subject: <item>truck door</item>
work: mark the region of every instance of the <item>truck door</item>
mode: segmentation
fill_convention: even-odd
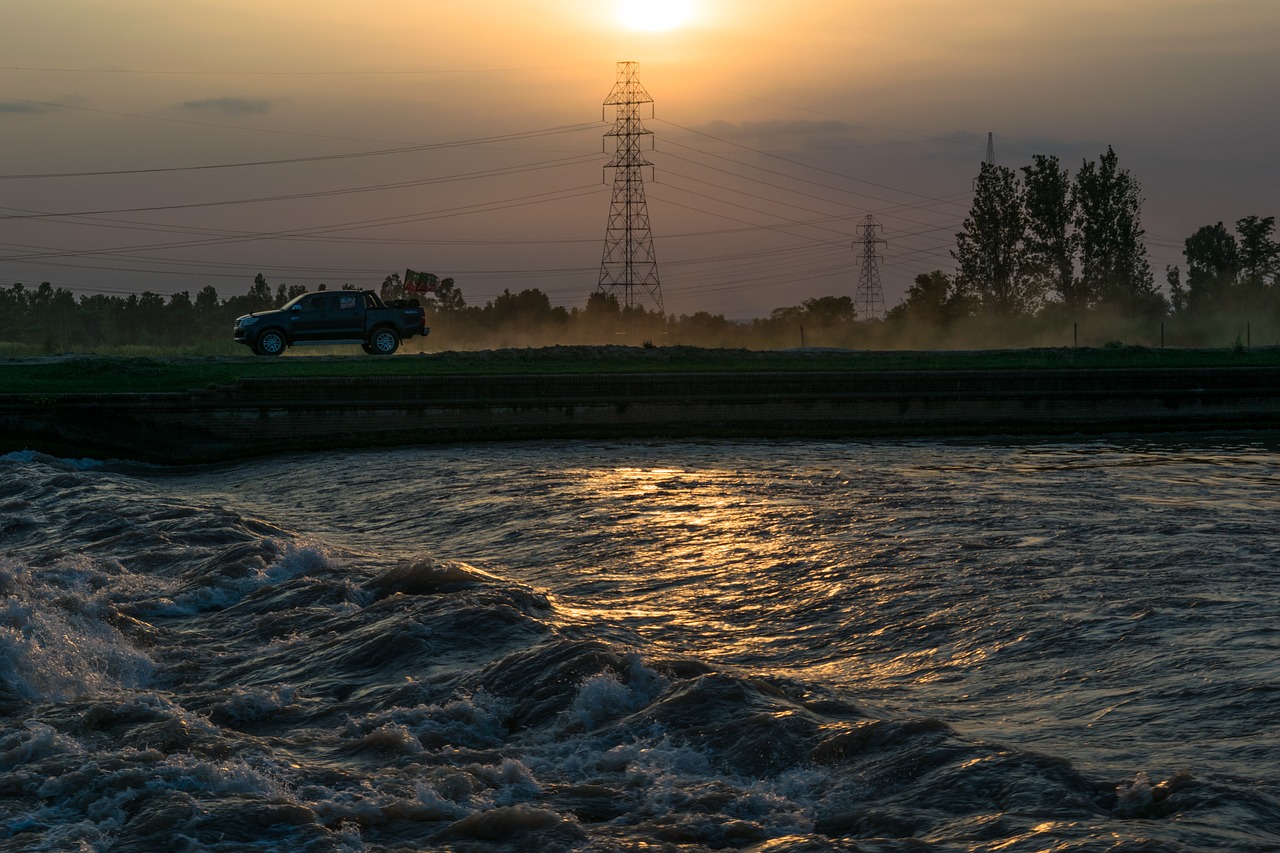
[[[327,325],[331,322],[328,307],[329,293],[316,293],[308,295],[294,303],[289,310],[290,335],[293,341],[307,341],[322,340],[329,336]]]
[[[334,304],[332,330],[332,337],[336,339],[355,340],[363,340],[365,332],[365,310],[363,293],[353,291],[339,291],[331,294]]]

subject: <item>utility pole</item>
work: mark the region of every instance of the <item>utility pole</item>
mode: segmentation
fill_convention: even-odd
[[[641,105],[654,102],[637,78],[637,62],[617,62],[617,81],[603,105],[617,107],[614,127],[605,136],[616,140],[616,151],[605,167],[614,169],[613,191],[597,290],[614,294],[622,308],[634,308],[644,301],[650,301],[660,315],[664,310],[643,181],[642,168],[654,166],[641,152],[640,139],[653,134],[644,127],[639,114]]]
[[[877,236],[877,230],[883,226],[869,213],[862,222],[863,233],[860,276],[854,302],[856,316],[860,319],[884,319],[886,312],[878,265],[880,257],[877,251],[877,245],[887,245],[886,241]],[[856,242],[852,245],[856,251],[860,243]]]

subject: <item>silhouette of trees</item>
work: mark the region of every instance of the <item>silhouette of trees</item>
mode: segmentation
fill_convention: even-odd
[[[385,278],[380,289],[380,295],[384,302],[389,302],[405,298],[405,294],[401,278],[398,273],[392,273]]]
[[[1071,313],[1077,313],[1088,307],[1088,300],[1075,275],[1074,252],[1075,243],[1072,227],[1074,208],[1071,195],[1072,187],[1069,172],[1061,166],[1057,156],[1035,155],[1031,165],[1022,167],[1027,231],[1024,239],[1026,272],[1035,282],[1035,290],[1055,295]]]
[[[1202,310],[1223,304],[1230,296],[1235,287],[1239,264],[1239,248],[1235,238],[1222,223],[1211,226],[1203,226],[1184,241],[1184,253],[1188,266],[1185,290],[1177,278],[1170,279],[1170,288],[1179,311]]]
[[[1236,228],[1240,236],[1238,260],[1239,264],[1240,282],[1250,293],[1255,293],[1264,288],[1280,285],[1276,278],[1280,275],[1280,246],[1272,238],[1276,224],[1274,215],[1263,218],[1251,215],[1237,221]]]
[[[962,316],[969,314],[972,310],[950,276],[939,270],[917,276],[900,304],[889,311],[888,319],[899,322],[937,326],[946,326]]]
[[[1136,179],[1118,167],[1118,156],[1111,147],[1095,162],[1085,161],[1073,180],[1054,155],[1036,155],[1031,165],[1022,167],[1023,182],[1010,169],[983,162],[975,185],[974,200],[952,253],[958,264],[955,280],[958,291],[971,295],[987,316],[1005,319],[1028,316],[1052,304],[1074,316],[1100,306],[1142,316],[1160,316],[1168,307],[1155,285],[1146,254],[1141,223],[1142,196]]]
[[[611,339],[623,329],[622,310],[616,294],[596,290],[589,294],[585,306],[577,316],[579,321],[595,331],[605,339]]]
[[[1092,301],[1120,309],[1155,316],[1163,314],[1166,307],[1163,298],[1156,289],[1142,239],[1141,214],[1142,198],[1138,184],[1127,171],[1118,169],[1118,157],[1109,145],[1107,151],[1095,162],[1084,162],[1073,186],[1072,197],[1076,209],[1074,222],[1079,256],[1081,289]]]
[[[1202,226],[1184,241],[1183,253],[1187,266],[1185,283],[1178,267],[1171,267],[1166,270],[1175,315],[1207,316],[1216,313],[1239,313],[1250,310],[1275,310],[1280,297],[1280,248],[1272,239],[1276,218],[1251,215],[1236,221],[1236,234],[1232,234],[1221,221],[1213,225]]]
[[[987,313],[998,318],[1025,316],[1038,306],[1042,290],[1040,279],[1029,274],[1026,245],[1028,219],[1023,203],[1023,189],[1013,170],[983,162],[977,179],[971,210],[956,238],[956,246],[952,253],[958,265],[956,280],[960,289],[973,293]]]
[[[437,313],[445,315],[455,315],[463,311],[467,306],[461,290],[457,287],[453,278],[447,277],[438,281],[435,297],[435,308]]]
[[[851,297],[846,296],[838,297],[829,296],[808,299],[800,305],[773,309],[768,321],[777,324],[804,325],[815,328],[824,328],[851,321],[856,317],[856,310]]]
[[[828,327],[853,321],[856,316],[856,310],[852,298],[848,296],[824,296],[805,300],[802,305],[806,322],[822,327]]]
[[[253,284],[246,295],[246,303],[250,311],[261,310],[268,310],[276,306],[269,283],[260,272],[255,277]]]

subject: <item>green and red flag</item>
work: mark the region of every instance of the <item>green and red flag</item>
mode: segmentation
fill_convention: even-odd
[[[434,274],[406,269],[403,284],[404,291],[408,293],[435,293],[438,285],[438,277]]]

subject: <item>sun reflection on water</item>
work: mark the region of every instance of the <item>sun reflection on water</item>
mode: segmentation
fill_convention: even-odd
[[[785,658],[797,635],[805,632],[806,613],[817,610],[825,616],[857,600],[846,577],[858,551],[850,546],[848,529],[829,530],[815,517],[825,511],[816,495],[805,494],[804,473],[748,472],[726,468],[603,466],[575,470],[576,489],[588,503],[599,504],[605,494],[612,511],[591,521],[601,525],[600,538],[620,548],[601,570],[609,573],[610,590],[628,601],[595,602],[598,608],[614,613],[642,614],[645,639],[681,649],[690,637],[699,637],[699,654],[727,662]],[[715,648],[701,645],[714,636]]]

